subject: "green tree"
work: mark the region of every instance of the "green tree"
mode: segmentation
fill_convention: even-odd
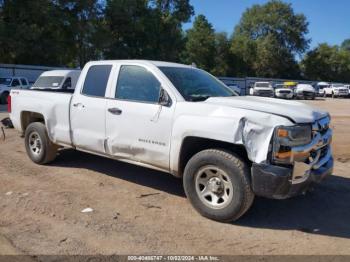
[[[231,48],[231,52],[236,56],[236,60],[239,66],[235,66],[238,75],[248,75],[268,77],[297,77],[299,73],[299,69],[294,57],[302,54],[307,50],[310,40],[305,37],[308,32],[308,22],[303,14],[295,14],[291,5],[282,2],[278,0],[273,0],[263,5],[254,5],[246,10],[243,14],[239,23],[235,28],[232,40]]]
[[[109,46],[105,52],[106,57],[115,59],[126,58],[138,58],[149,59],[170,60],[174,61],[178,60],[184,44],[182,29],[182,23],[187,22],[193,14],[193,7],[189,4],[189,0],[107,0],[106,5],[106,16],[105,18],[107,29],[110,33],[110,42]]]
[[[62,43],[61,33],[62,24],[56,19],[57,15],[56,9],[52,2],[48,0],[27,1],[15,0],[4,0],[1,5],[0,26],[0,43],[1,49],[0,54],[0,58],[3,63],[26,64],[64,65],[67,61],[66,53]]]
[[[153,20],[153,25],[147,30],[151,31],[151,39],[153,50],[153,55],[155,59],[174,61],[179,61],[179,55],[183,49],[185,44],[182,27],[182,24],[189,21],[192,15],[194,14],[193,7],[188,0],[151,0],[150,3]]]
[[[325,43],[323,43],[307,53],[301,63],[302,68],[305,78],[312,80],[325,81],[346,82],[350,82],[350,52],[337,46],[331,46]]]
[[[350,39],[347,39],[343,41],[341,45],[341,48],[345,50],[350,51]]]
[[[208,71],[212,71],[214,67],[216,49],[215,40],[215,33],[213,28],[204,15],[198,15],[195,19],[193,24],[193,28],[189,29],[186,36],[187,37],[186,41],[184,57],[184,61],[189,64],[194,63],[200,68]]]
[[[60,12],[58,16],[53,18],[59,21],[63,24],[63,36],[65,42],[60,44],[70,46],[70,51],[74,58],[70,63],[70,65],[76,65],[83,67],[85,63],[93,59],[98,59],[102,58],[102,49],[105,39],[102,34],[105,32],[102,27],[103,25],[103,20],[104,10],[100,0],[57,0],[53,1]]]
[[[215,36],[215,46],[214,63],[211,72],[212,73],[217,76],[229,76],[233,74],[234,72],[232,66],[234,59],[233,55],[230,52],[230,41],[228,38],[226,33],[222,32],[220,33],[216,33]]]

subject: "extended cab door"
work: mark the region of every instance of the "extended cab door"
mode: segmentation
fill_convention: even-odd
[[[152,165],[165,170],[169,170],[169,158],[172,121],[175,104],[170,102],[166,105],[159,105],[159,98],[164,85],[154,72],[141,65],[124,64],[120,66],[118,78],[114,82],[115,90],[111,95],[113,98],[107,101],[106,130],[106,139],[107,153],[117,158],[130,160]]]
[[[113,65],[107,63],[105,64],[94,64],[85,69],[81,79],[78,84],[79,86],[73,96],[71,103],[71,121],[72,139],[73,143],[78,149],[90,151],[98,153],[105,153],[104,140],[105,142],[105,131],[106,105],[107,101],[106,94],[106,90],[108,90],[109,78]],[[84,73],[86,74],[84,78]]]

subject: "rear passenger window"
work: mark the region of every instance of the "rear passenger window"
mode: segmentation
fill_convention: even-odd
[[[113,65],[96,65],[90,67],[87,73],[83,87],[82,94],[99,97],[105,97],[106,88],[110,73],[112,66]]]
[[[21,78],[21,82],[23,86],[24,86],[28,85],[27,80],[23,78]]]
[[[117,85],[116,93],[115,97],[119,99],[126,100],[146,102],[156,103],[159,101],[160,87],[160,83],[153,74],[146,69],[142,67],[138,66],[122,66],[120,70]]]

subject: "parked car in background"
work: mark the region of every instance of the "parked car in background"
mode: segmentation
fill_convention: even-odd
[[[305,192],[309,187],[332,173],[333,167],[333,160],[331,148],[332,132],[330,128],[330,117],[328,113],[298,102],[248,96],[238,96],[224,84],[205,71],[186,65],[155,61],[119,60],[90,62],[86,64],[79,78],[74,94],[49,90],[12,90],[9,101],[10,117],[15,128],[25,135],[24,143],[29,159],[38,164],[45,164],[55,160],[59,147],[71,148],[170,173],[182,179],[185,193],[194,208],[205,217],[226,222],[236,220],[244,214],[252,205],[255,195],[279,199],[291,197]]]
[[[274,97],[274,90],[271,83],[269,82],[255,82],[253,87],[252,90],[252,95],[256,96],[273,97]]]
[[[289,99],[293,99],[294,95],[294,93],[293,89],[288,86],[287,86],[283,84],[276,84],[275,87],[275,97],[280,98]]]
[[[23,77],[0,77],[0,104],[6,104],[7,102],[8,95],[9,95],[12,88],[15,88],[28,89],[30,86],[27,78]]]
[[[227,86],[239,95],[241,95],[241,90],[238,84],[237,84],[232,80],[227,79],[223,78],[217,78],[221,81]]]
[[[325,93],[325,90],[323,89],[330,87],[330,83],[326,82],[318,82],[316,85],[316,90],[315,90],[318,96],[319,96],[323,97]]]
[[[334,98],[337,97],[347,97],[349,94],[349,89],[343,84],[332,84],[328,87],[324,88],[324,97],[330,96]]]
[[[81,71],[79,70],[50,70],[52,71],[47,71],[42,73],[36,81],[31,88],[32,89],[46,89],[67,90],[74,90]]]
[[[345,86],[348,90],[349,94],[348,97],[350,97],[350,85],[345,85]]]
[[[295,92],[296,98],[303,99],[315,99],[316,95],[316,92],[313,86],[309,84],[298,84],[296,87]]]

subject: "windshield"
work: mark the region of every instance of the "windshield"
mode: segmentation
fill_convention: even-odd
[[[186,101],[203,101],[210,97],[221,97],[236,96],[236,93],[227,87],[222,83],[212,76],[205,71],[193,68],[162,67],[158,67],[169,79],[175,87],[180,93]]]
[[[268,83],[255,83],[255,87],[270,87],[270,84]]]
[[[342,87],[344,87],[344,85],[340,84],[333,84],[333,87],[337,88]]]
[[[7,85],[7,86],[11,84],[11,78],[0,78],[0,84],[3,85]]]
[[[55,76],[42,76],[44,77],[39,77],[35,83],[33,85],[34,89],[35,87],[42,88],[58,88],[61,84],[64,78],[65,77]]]

